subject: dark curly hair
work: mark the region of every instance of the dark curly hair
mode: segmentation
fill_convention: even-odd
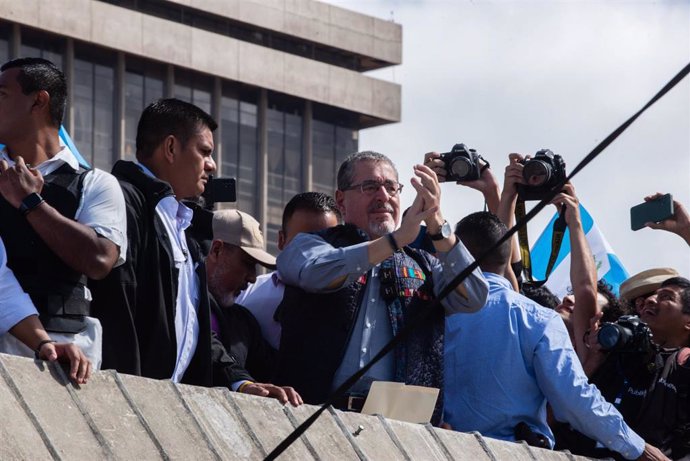
[[[627,315],[631,313],[627,305],[621,302],[620,298],[612,291],[612,286],[602,279],[597,282],[597,291],[607,299],[607,303],[603,308],[603,315],[600,322],[614,322],[623,315]]]

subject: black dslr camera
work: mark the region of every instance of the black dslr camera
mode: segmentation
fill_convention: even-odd
[[[454,145],[450,152],[440,154],[440,159],[444,162],[446,171],[446,181],[469,181],[479,179],[481,174],[479,163],[480,156],[475,149],[468,149],[465,144],[460,143]]]
[[[565,163],[560,155],[554,154],[550,149],[542,149],[536,153],[534,157],[528,160],[523,161],[523,178],[526,184],[517,184],[518,197],[525,201],[536,200],[542,200],[550,192],[562,181],[566,178]]]
[[[609,322],[604,323],[601,327],[598,334],[597,339],[602,349],[607,352],[644,353],[649,352],[652,348],[652,333],[649,327],[636,316],[632,315],[626,315],[620,317],[615,323]]]

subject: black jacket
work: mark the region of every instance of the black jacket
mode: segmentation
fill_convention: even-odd
[[[220,307],[211,295],[210,300],[211,310],[217,320],[220,331],[219,338],[226,349],[253,378],[252,381],[265,382],[272,382],[277,355],[277,351],[271,347],[263,337],[260,326],[253,314],[245,307],[237,304],[227,307]]]
[[[155,210],[160,199],[174,194],[169,184],[148,176],[134,162],[118,161],[111,172],[120,182],[126,202],[128,238],[127,262],[112,271],[104,280],[90,282],[93,295],[92,314],[100,320],[103,326],[103,368],[158,379],[169,379],[174,372],[177,350],[174,324],[178,274],[171,257],[172,251],[167,233]],[[195,270],[200,282],[197,312],[199,329],[198,343],[192,360],[182,379],[183,383],[207,386],[229,386],[232,382],[249,378],[237,365],[236,360],[227,354],[220,341],[211,334],[209,303],[204,265],[194,241],[188,237],[187,242],[194,262],[198,264]]]

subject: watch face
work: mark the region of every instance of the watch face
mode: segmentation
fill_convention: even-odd
[[[441,234],[443,238],[447,238],[451,236],[452,230],[450,224],[446,221],[444,221],[444,223],[441,228]]]

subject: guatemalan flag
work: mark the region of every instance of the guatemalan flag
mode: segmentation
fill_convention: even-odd
[[[597,270],[597,280],[603,279],[613,287],[614,293],[618,294],[619,285],[630,276],[627,272],[600,230],[584,207],[580,203],[580,214],[584,232],[594,258]],[[558,256],[551,274],[545,286],[561,299],[571,291],[570,276],[570,250],[569,230],[566,229]],[[558,218],[556,213],[531,249],[532,272],[535,280],[544,280],[546,268],[551,252],[551,245],[554,221]]]

